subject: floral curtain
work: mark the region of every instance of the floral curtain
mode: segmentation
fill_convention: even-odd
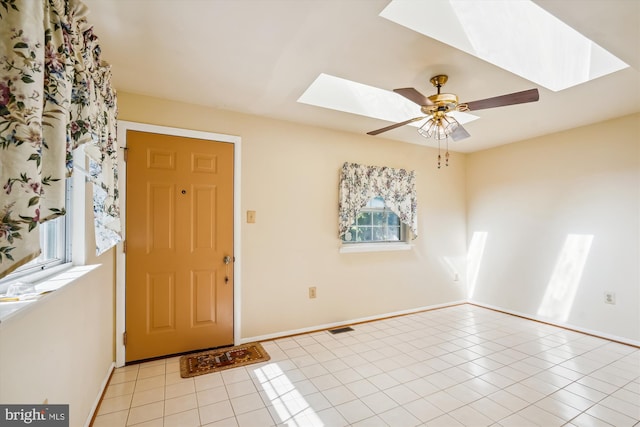
[[[93,182],[96,219],[97,252],[101,253],[120,239],[117,185],[116,96],[110,82],[110,67],[100,59],[100,47],[86,19],[87,7],[79,0],[0,0],[0,183],[3,187],[0,200],[0,278],[39,255],[39,224],[65,214],[65,179],[73,172],[72,151],[83,143],[90,162],[90,175]]]
[[[339,200],[339,237],[343,236],[355,221],[359,212],[371,198],[378,196],[383,198],[387,207],[391,209],[399,218],[401,222],[407,225],[411,229],[414,240],[417,236],[417,201],[415,183],[415,171],[385,167],[369,166],[347,162],[343,164],[340,177]]]

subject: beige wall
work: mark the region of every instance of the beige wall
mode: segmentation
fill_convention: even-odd
[[[124,93],[119,93],[119,118],[123,120],[234,135],[242,137],[242,249],[237,255],[242,257],[242,307],[241,334],[242,338],[266,335],[461,300],[465,298],[463,282],[454,282],[450,265],[461,266],[466,248],[464,181],[465,159],[463,155],[453,155],[450,167],[437,170],[436,151],[430,148],[361,135],[350,134]],[[419,237],[410,251],[378,253],[340,254],[337,233],[338,175],[344,161],[416,170],[419,205]],[[246,210],[257,211],[257,222],[251,225],[244,222]],[[307,290],[309,286],[317,286],[317,299],[309,300]]]
[[[537,317],[546,290],[554,274],[567,235],[593,235],[566,323],[626,339],[640,340],[639,287],[639,133],[640,114],[465,156],[454,155],[449,168],[438,171],[435,166],[436,150],[362,135],[349,134],[134,95],[119,93],[120,119],[242,136],[242,216],[248,209],[258,211],[256,224],[242,224],[242,326],[241,337],[259,336],[466,299],[465,266],[467,242],[479,231],[487,232],[486,245],[472,299],[483,303]],[[91,215],[87,214],[87,263],[101,265],[80,280],[43,299],[35,307],[0,324],[0,403],[70,403],[72,427],[84,424],[114,358],[114,251],[95,259]],[[337,222],[338,170],[345,161],[412,169],[417,170],[420,236],[410,252],[338,254]],[[617,305],[603,304],[603,290],[616,291]],[[307,286],[317,286],[318,299],[307,299]],[[459,283],[452,280],[456,271],[461,275]]]
[[[473,300],[520,313],[630,340],[640,341],[640,274],[639,270],[640,214],[640,113],[614,120],[471,154],[467,160],[467,202],[469,243],[479,233],[486,233],[486,243],[472,296]],[[616,292],[616,305],[604,304],[605,291]]]

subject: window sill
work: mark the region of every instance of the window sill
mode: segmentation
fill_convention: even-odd
[[[339,253],[354,253],[377,252],[400,251],[412,250],[413,245],[405,242],[400,242],[398,243],[365,243],[347,244],[343,244],[339,249]]]
[[[47,295],[69,284],[87,274],[100,265],[73,266],[70,263],[49,269],[47,277],[25,276],[18,280],[25,282],[29,281],[35,285],[36,294],[23,295],[18,296],[16,301],[12,298],[3,301],[4,295],[0,295],[0,323],[4,322],[18,313],[25,311]]]

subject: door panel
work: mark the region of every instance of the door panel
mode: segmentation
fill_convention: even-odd
[[[193,326],[206,326],[215,322],[216,316],[216,300],[215,275],[207,271],[205,272],[194,272],[192,283],[192,300],[194,308],[192,322]]]
[[[165,273],[163,274],[148,274],[147,279],[148,311],[150,319],[149,333],[154,333],[166,331],[175,329],[175,314],[174,310],[175,304],[175,298],[174,275]]]
[[[147,253],[149,254],[165,250],[169,250],[173,251],[175,249],[173,237],[175,232],[174,228],[175,220],[174,216],[175,212],[174,202],[175,186],[167,184],[158,185],[151,183],[148,187],[147,193],[150,206],[145,210],[144,215],[147,226]],[[159,212],[163,213],[163,215],[153,215]]]
[[[201,250],[215,250],[216,237],[214,225],[216,220],[215,216],[217,195],[215,187],[204,187],[200,186],[193,189],[194,199],[194,205],[192,210],[194,214],[192,225],[192,232],[191,241],[193,242],[192,253]]]
[[[225,256],[233,257],[233,144],[133,131],[127,131],[127,187],[126,320],[127,341],[126,362],[196,350],[233,344],[233,264],[225,265],[223,261]]]

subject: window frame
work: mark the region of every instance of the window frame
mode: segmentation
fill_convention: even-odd
[[[401,221],[397,214],[387,207],[384,199],[380,196],[373,196],[359,212],[352,226],[356,228],[362,225],[357,223],[362,213],[370,212],[372,215],[371,225],[372,231],[371,235],[373,236],[373,228],[376,227],[373,223],[373,214],[383,212],[387,214],[392,213],[397,219],[400,236],[398,240],[345,240],[345,234],[340,238],[341,242],[340,253],[361,252],[372,252],[402,250],[409,250],[412,246],[408,241],[410,233],[408,226]],[[372,205],[382,202],[382,207]],[[388,226],[388,218],[383,225]]]
[[[39,225],[40,231],[40,242],[42,253],[36,258],[21,266],[0,280],[0,294],[6,293],[10,285],[17,282],[27,282],[31,283],[39,281],[43,278],[58,271],[58,267],[64,267],[71,262],[72,256],[72,223],[71,219],[72,215],[73,179],[68,176],[65,183],[65,215],[43,223]],[[46,254],[47,248],[46,239],[50,233],[56,233],[56,238],[54,256],[50,258],[42,259]]]
[[[345,240],[346,234],[341,237],[343,244],[389,243],[394,243],[406,241],[407,232],[406,227],[395,213],[385,205],[384,199],[380,196],[376,196],[371,198],[363,208],[359,212],[348,233],[355,229],[361,229],[365,230],[371,228],[371,239],[361,240]],[[382,229],[386,231],[389,227],[388,215],[392,214],[397,220],[397,225],[391,226],[398,229],[398,239],[373,239],[375,228]],[[364,224],[360,223],[361,215],[367,213],[371,214],[371,219],[370,224]],[[381,213],[385,216],[384,223],[381,225],[375,225],[375,215]],[[373,205],[382,203],[382,207]]]

